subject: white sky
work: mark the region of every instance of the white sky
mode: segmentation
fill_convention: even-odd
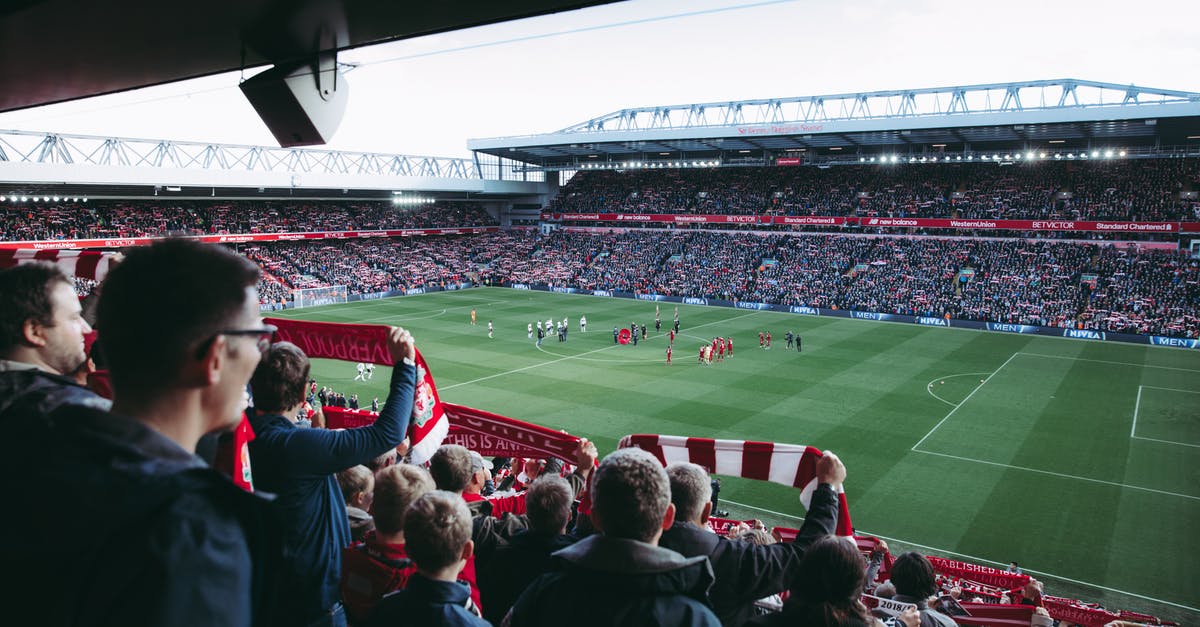
[[[1074,78],[1200,92],[1200,1],[1144,0],[1139,2],[1032,0],[882,0],[842,1],[636,0],[583,10],[410,40],[343,53],[341,61],[364,63],[346,76],[351,90],[348,110],[330,148],[420,155],[467,156],[466,139],[550,132],[625,107],[1061,78]],[[234,73],[132,92],[0,115],[0,128],[225,143],[274,145],[272,137],[236,87],[240,76]]]

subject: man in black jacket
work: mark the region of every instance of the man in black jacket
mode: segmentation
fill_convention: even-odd
[[[710,479],[704,468],[692,463],[674,463],[667,467],[671,490],[671,499],[676,511],[675,523],[663,533],[659,545],[690,557],[705,556],[711,561],[716,580],[710,592],[710,600],[724,627],[740,626],[754,616],[754,601],[788,589],[806,549],[811,543],[835,530],[838,510],[838,497],[834,487],[845,480],[845,467],[834,453],[826,452],[817,464],[818,487],[813,494],[804,524],[793,542],[761,546],[747,542],[727,539],[707,531],[706,522],[712,509]]]
[[[552,569],[551,554],[571,545],[576,539],[565,535],[574,500],[574,491],[568,481],[554,474],[543,473],[530,486],[525,497],[530,528],[513,536],[508,545],[498,549],[491,560],[478,576],[485,618],[497,626],[519,596],[534,579]]]
[[[45,625],[271,625],[268,600],[280,552],[266,500],[244,491],[205,465],[194,453],[201,435],[235,426],[245,405],[245,387],[274,331],[262,324],[256,287],[258,267],[228,249],[175,239],[135,250],[107,279],[98,312],[116,399],[111,414],[81,405],[62,405],[45,421],[47,438],[33,440],[7,439],[0,448],[0,469],[5,494],[15,502],[40,502],[39,516],[6,516],[0,524],[0,554],[22,577],[0,593],[0,601],[17,612],[15,622]],[[70,585],[48,586],[45,582],[62,580],[64,567],[70,569]]]
[[[636,447],[617,450],[605,458],[593,475],[591,518],[600,532],[553,554],[561,570],[544,575],[532,583],[514,605],[505,622],[513,627],[536,626],[558,627],[566,621],[577,627],[608,627],[675,626],[714,627],[720,623],[708,605],[705,595],[712,583],[712,571],[705,557],[686,558],[677,553],[657,546],[660,535],[674,522],[675,508],[670,502],[669,483],[662,465],[649,453]]]

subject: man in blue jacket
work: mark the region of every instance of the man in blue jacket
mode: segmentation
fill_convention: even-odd
[[[275,505],[284,522],[283,536],[291,552],[288,587],[294,594],[289,624],[297,626],[345,626],[346,620],[339,593],[342,549],[351,543],[351,533],[336,473],[352,466],[367,463],[398,445],[404,439],[411,415],[416,374],[415,349],[411,335],[403,329],[393,327],[387,345],[394,363],[388,398],[373,425],[349,430],[301,429],[296,424],[310,370],[309,358],[293,343],[274,343],[266,353],[250,381],[255,405],[255,415],[251,420],[256,436],[249,446],[257,487],[277,495]]]

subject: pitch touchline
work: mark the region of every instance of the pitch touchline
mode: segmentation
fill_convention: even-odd
[[[1065,359],[1098,363],[1155,368],[1188,372],[1200,372],[1200,370],[1178,367],[1154,365],[1152,364],[1142,364],[1130,362],[1123,362],[1077,357],[1022,352],[1017,354],[1047,358]]]
[[[1014,358],[1021,353],[1013,353],[1003,364],[990,374],[961,402],[957,405],[910,449],[916,452],[918,446],[922,443],[960,408],[980,389],[993,377],[999,372]]]
[[[1147,596],[1074,579],[1046,572],[1023,568],[1024,572],[1036,574],[1076,584],[1088,586],[1107,591],[1114,592],[1195,612],[1200,612],[1200,609]],[[864,534],[921,548],[940,553],[967,558],[974,561],[1003,566],[1007,566],[1008,564],[940,548],[925,545],[901,539],[893,538],[856,529]],[[775,511],[722,498],[723,502],[795,520],[804,521],[802,517]]]
[[[543,362],[483,377],[468,381],[446,386],[439,386],[439,390],[447,390],[527,370],[571,359],[575,359],[598,352],[609,350],[620,345],[615,344],[583,353]],[[758,310],[741,315],[695,326],[689,328],[699,328],[732,321],[759,313]],[[657,336],[646,341],[650,341],[664,336]]]

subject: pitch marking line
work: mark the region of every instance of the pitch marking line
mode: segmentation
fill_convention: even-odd
[[[1189,372],[1200,372],[1200,369],[1196,369],[1129,362],[1124,362],[1094,359],[1070,356],[1054,355],[1049,355],[1037,353],[1019,352],[1020,355],[1059,359],[1065,359],[1079,361],[1084,361],[1117,365],[1135,366]]]
[[[958,404],[944,399],[933,392],[933,383],[936,381],[957,377],[985,375],[990,373],[984,372],[976,372],[974,373],[965,373],[948,375],[936,377],[928,383],[926,387],[929,394],[940,401],[952,406],[957,407]]]
[[[1195,612],[1200,612],[1200,608],[1196,608],[1151,597],[1057,575],[1043,571],[1039,571],[1023,567],[1024,572],[1036,574],[1080,585],[1089,586],[1098,589],[1126,595],[1133,597]],[[858,530],[864,534],[928,550],[932,552],[961,557],[977,562],[1007,567],[1008,563],[991,560],[936,547],[929,546],[905,540],[885,536],[863,530]],[[777,516],[794,520],[803,521],[803,517],[797,516],[737,502],[724,498],[720,500],[738,506],[768,513]]]
[[[1198,391],[1145,385],[1139,385],[1131,430],[1130,438],[1135,439],[1189,447],[1196,448],[1200,448],[1200,444],[1194,444],[1168,440],[1138,436],[1136,434],[1137,423],[1140,407],[1140,402],[1142,394],[1142,389],[1146,388],[1185,393],[1196,394],[1200,394]]]
[[[494,374],[468,381],[445,386],[439,386],[439,390],[447,390],[515,373],[568,360],[577,359],[595,353],[609,350],[621,345],[611,345],[576,355],[564,357]],[[728,322],[760,313],[756,310],[745,314],[708,323],[697,325],[690,328],[698,328]],[[657,336],[646,341],[650,341],[665,336]]]
[[[909,450],[918,451],[917,447],[921,444],[952,416],[989,381],[998,373],[1008,365],[1015,357],[1022,353],[1013,353],[1009,358],[994,371],[990,374],[977,386],[958,404],[953,407],[948,414],[944,417]]]

